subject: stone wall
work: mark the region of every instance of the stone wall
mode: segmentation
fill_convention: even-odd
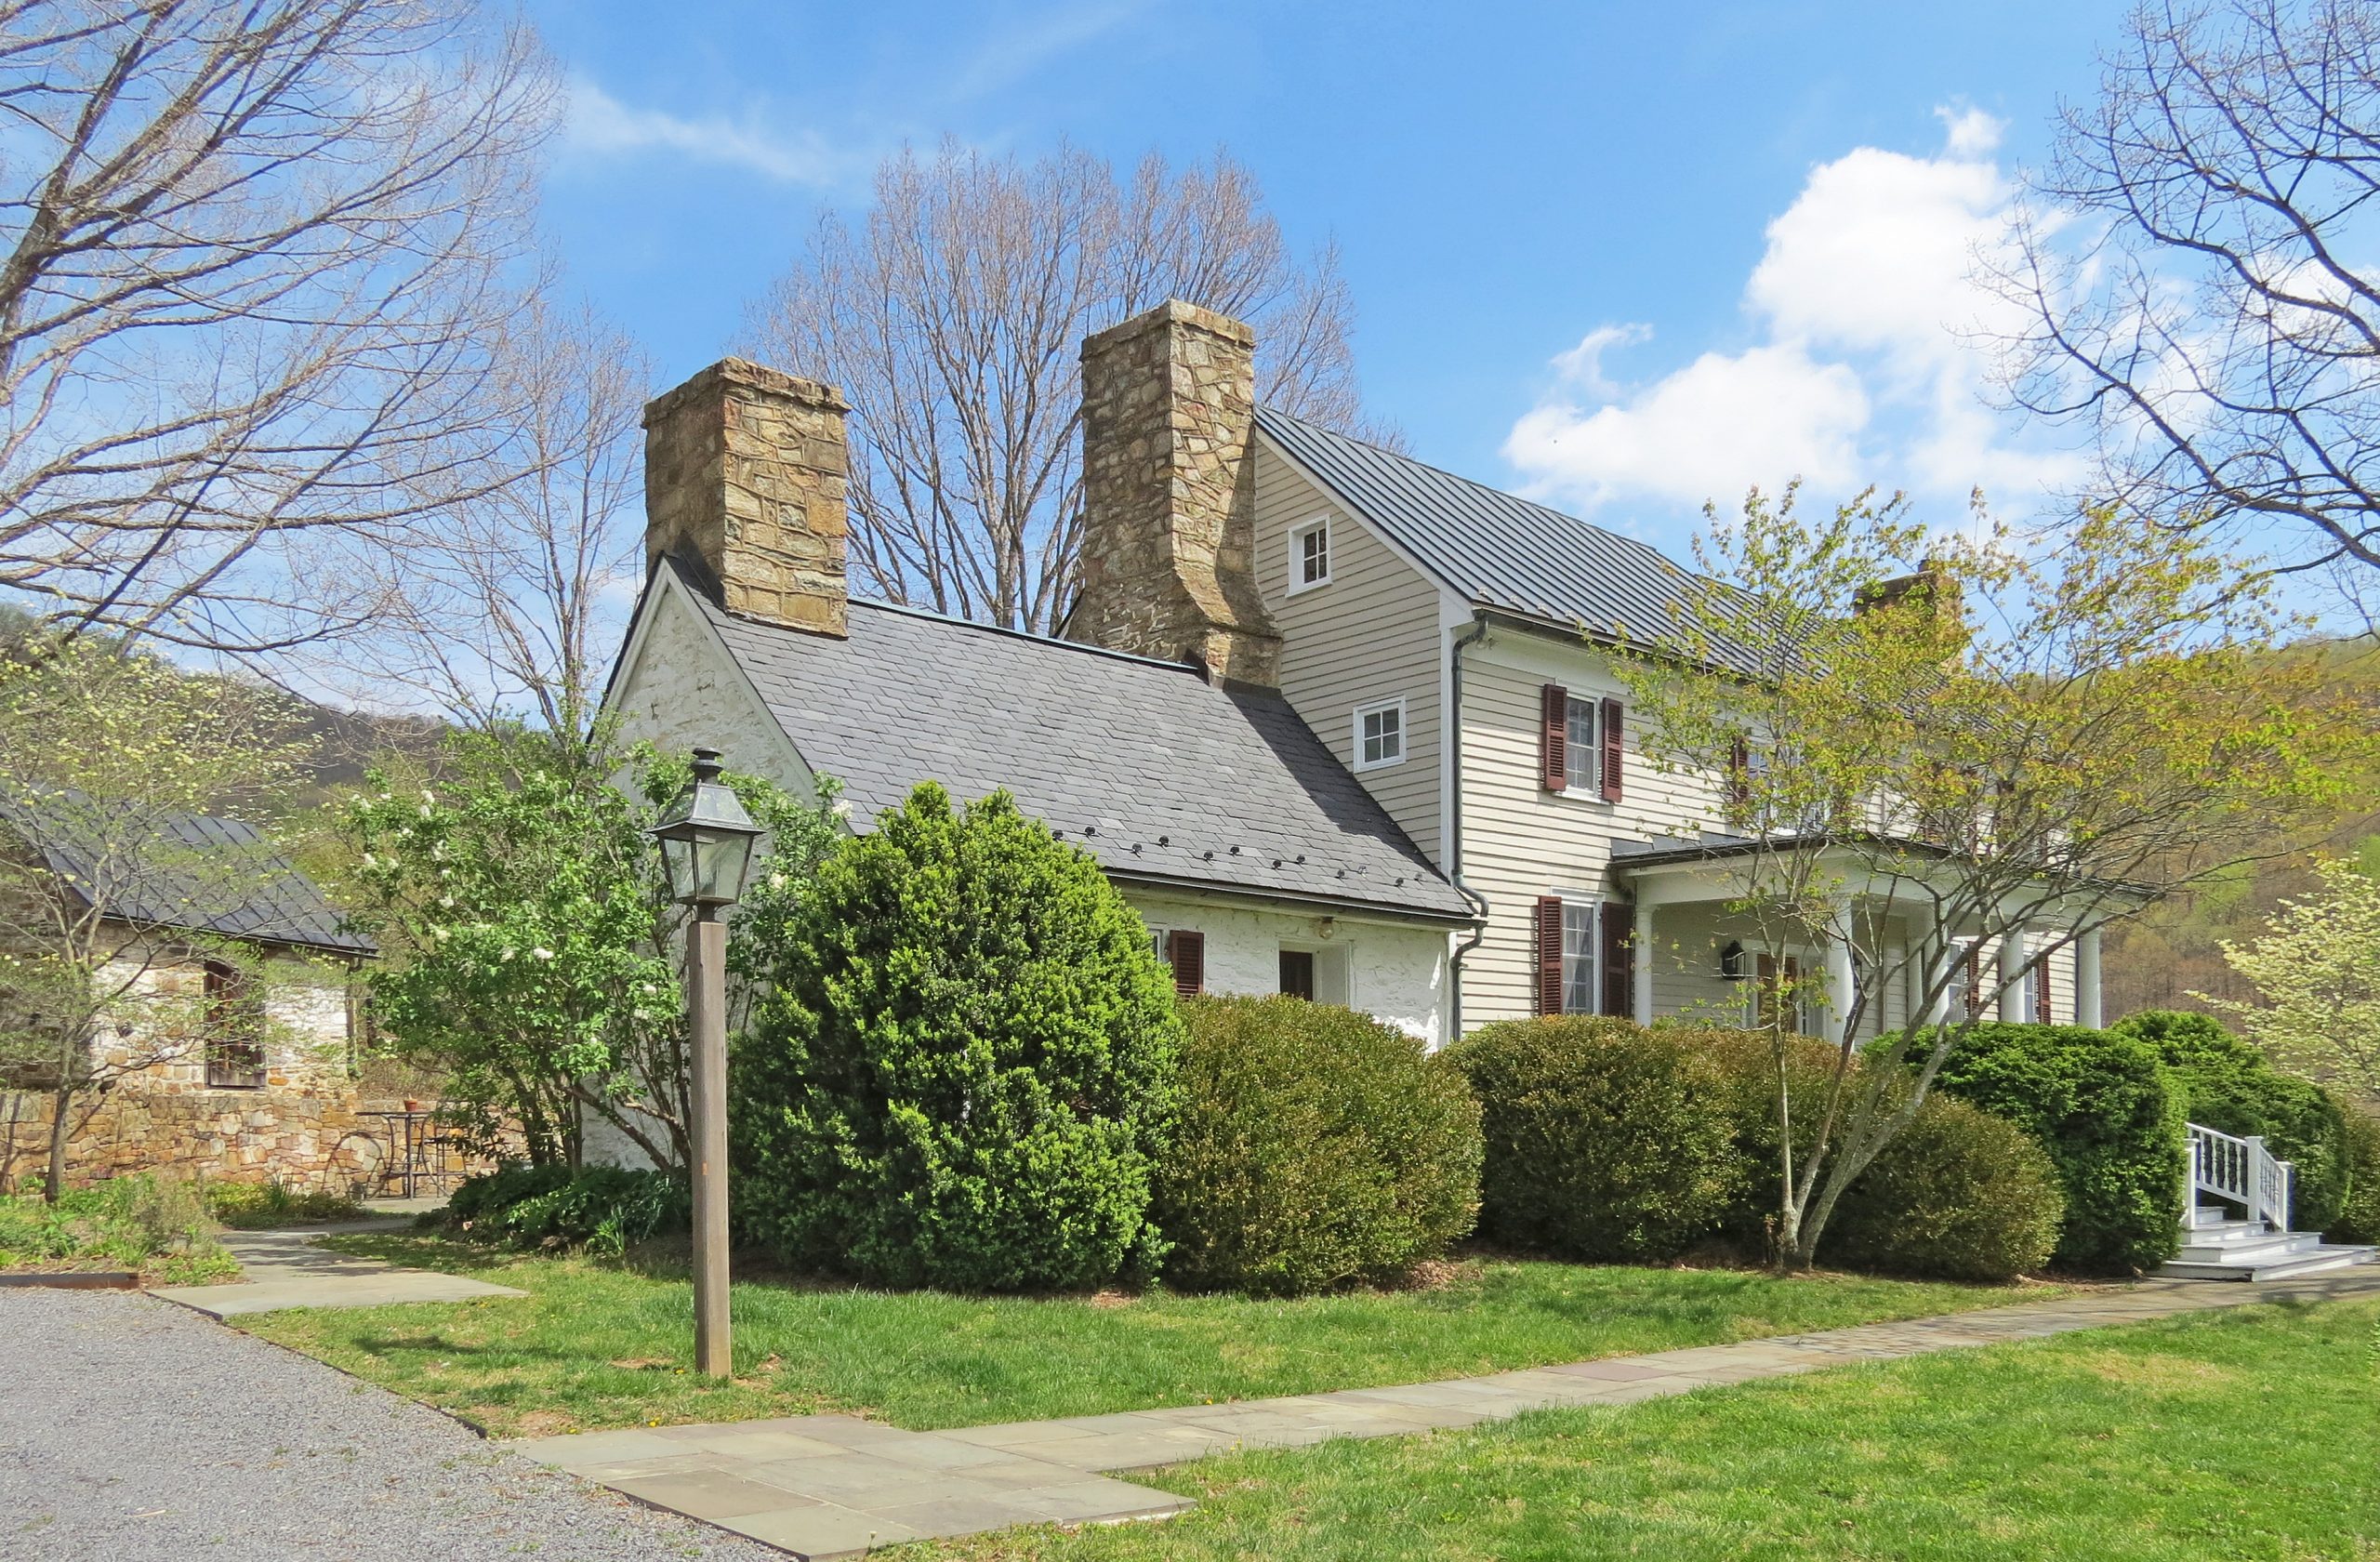
[[[734,358],[721,361],[648,404],[644,411],[648,566],[667,553],[698,564],[727,611],[766,623],[837,636],[846,634],[847,405],[834,388]]]
[[[1253,334],[1245,324],[1173,300],[1087,339],[1082,347],[1084,522],[1081,593],[1064,631],[1070,639],[1163,659],[1200,661],[1216,678],[1277,687],[1279,640],[1262,602],[1254,575]]]
[[[104,1062],[122,1072],[100,1090],[78,1095],[71,1110],[67,1181],[72,1186],[138,1171],[347,1190],[376,1176],[385,1154],[385,1125],[366,1117],[351,1075],[354,1002],[348,973],[335,963],[293,958],[270,960],[257,971],[264,1083],[255,1088],[219,1088],[208,1084],[205,1034],[193,1021],[205,985],[204,964],[194,957],[131,951],[126,975],[146,1003],[148,1018],[108,1032],[99,1049]],[[45,1172],[54,1097],[44,1091],[0,1091],[0,1181],[15,1186],[37,1181]]]

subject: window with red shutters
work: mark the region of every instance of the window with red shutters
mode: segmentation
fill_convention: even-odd
[[[1750,749],[1746,739],[1739,737],[1733,740],[1728,761],[1727,783],[1727,797],[1731,808],[1739,819],[1748,818],[1752,802],[1752,780]]]
[[[2033,986],[2034,1006],[2034,1018],[2038,1024],[2048,1025],[2053,1024],[2052,998],[2048,960],[2044,958],[2034,966],[2031,978]]]
[[[1567,789],[1568,761],[1567,750],[1567,692],[1563,686],[1550,683],[1541,688],[1540,730],[1540,783],[1545,789],[1558,792]]]
[[[1564,931],[1563,902],[1559,896],[1540,896],[1535,903],[1534,946],[1536,968],[1532,1011],[1540,1017],[1563,1013],[1563,934]]]
[[[1188,930],[1176,930],[1170,933],[1168,939],[1168,958],[1172,970],[1177,995],[1195,996],[1203,991],[1203,933]]]
[[[1606,698],[1602,703],[1600,732],[1602,750],[1601,775],[1601,796],[1606,801],[1620,801],[1622,797],[1622,706],[1619,700]]]

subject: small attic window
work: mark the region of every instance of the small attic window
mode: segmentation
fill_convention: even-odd
[[[1357,708],[1354,714],[1355,745],[1354,768],[1360,771],[1397,764],[1404,761],[1405,707],[1402,698]]]
[[[1289,535],[1290,576],[1289,589],[1293,594],[1328,584],[1330,579],[1330,533],[1329,517],[1325,516],[1293,528]]]

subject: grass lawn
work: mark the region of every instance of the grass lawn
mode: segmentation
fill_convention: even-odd
[[[736,1378],[717,1385],[691,1371],[691,1288],[681,1275],[589,1261],[497,1253],[435,1237],[334,1237],[326,1245],[423,1267],[461,1270],[530,1292],[525,1300],[271,1313],[241,1320],[252,1331],[509,1436],[656,1423],[746,1419],[824,1410],[864,1410],[917,1430],[1385,1384],[1920,1316],[2055,1294],[2049,1288],[1990,1288],[1833,1276],[1779,1278],[1763,1273],[1465,1261],[1437,1288],[1267,1303],[1216,1296],[990,1298],[750,1284],[734,1290]]]
[[[2099,1562],[2380,1558],[2380,1302],[2241,1308],[2035,1342],[1718,1389],[1623,1408],[1548,1411],[1471,1431],[1227,1457],[1157,1473],[1149,1483],[1198,1497],[1201,1507],[1167,1524],[1012,1531],[897,1554],[922,1562],[1180,1562],[1262,1557],[1270,1562],[1408,1558],[1571,1562],[1591,1558],[1869,1558],[1912,1562],[2070,1558]]]

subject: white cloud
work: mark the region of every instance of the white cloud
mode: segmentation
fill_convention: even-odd
[[[2078,471],[2071,452],[2012,445],[2013,427],[1983,401],[1990,337],[2010,329],[2009,306],[1972,280],[1977,256],[2005,243],[2013,190],[1996,160],[2003,125],[1977,109],[1943,109],[1943,150],[1927,158],[1865,146],[1814,169],[1794,202],[1767,226],[1765,249],[1742,295],[1756,344],[1738,353],[1707,353],[1647,385],[1623,389],[1603,373],[1606,351],[1646,339],[1644,326],[1601,326],[1552,362],[1555,378],[1544,399],[1514,425],[1504,453],[1549,497],[1593,506],[1632,497],[1662,502],[1730,501],[1752,483],[1773,489],[1797,475],[1831,497],[1870,483],[1943,498],[1980,484],[2013,510]]]
[[[782,182],[818,186],[835,185],[851,175],[862,161],[834,148],[817,133],[770,127],[752,116],[738,122],[718,114],[691,118],[622,103],[591,80],[580,77],[570,82],[562,140],[567,151],[601,157],[659,151],[745,169]]]
[[[1542,404],[1519,419],[1505,446],[1506,456],[1545,485],[1590,505],[1637,494],[1686,505],[1739,496],[1753,484],[1775,487],[1784,475],[1799,474],[1826,486],[1853,483],[1859,467],[1857,441],[1871,411],[1858,376],[1844,364],[1814,363],[1798,346],[1762,346],[1736,355],[1707,354],[1633,397],[1590,410],[1567,402]]]

